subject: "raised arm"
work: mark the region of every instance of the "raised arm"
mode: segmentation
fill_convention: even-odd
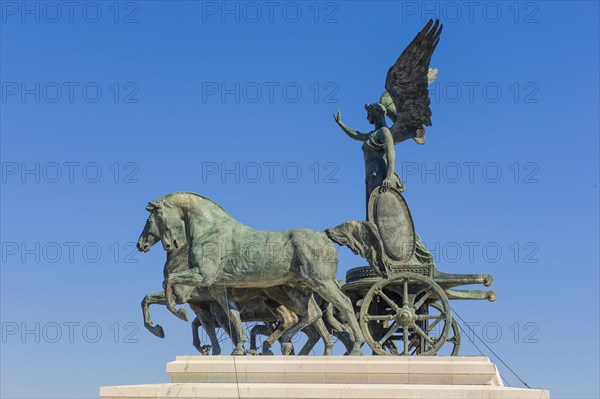
[[[355,140],[362,141],[366,141],[369,135],[369,133],[361,133],[355,130],[350,128],[341,121],[341,113],[338,109],[337,111],[337,115],[334,115],[334,119],[336,122],[345,133],[351,138]]]

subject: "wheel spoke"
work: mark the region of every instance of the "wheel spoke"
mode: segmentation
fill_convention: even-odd
[[[403,355],[408,355],[409,348],[409,344],[408,339],[409,335],[406,327],[404,327],[403,330],[403,342],[404,346]]]
[[[433,330],[433,328],[438,325],[440,321],[444,320],[445,316],[444,314],[443,314],[438,317],[440,318],[436,318],[434,322],[429,326],[429,330]]]
[[[423,305],[426,300],[430,297],[432,293],[431,288],[429,288],[429,290],[421,297],[417,303],[413,305],[413,308],[417,310],[418,309]]]
[[[410,342],[409,347],[416,347],[414,348],[418,347],[418,334],[417,336],[416,334]]]
[[[394,355],[398,355],[398,350],[394,342],[392,341],[390,341],[386,343],[386,347],[387,346],[390,353]]]
[[[381,321],[394,320],[394,315],[366,315],[365,318],[369,321]]]
[[[390,307],[395,311],[393,312],[397,312],[400,310],[396,303],[394,303],[380,288],[377,292],[377,295],[390,305]]]
[[[427,314],[429,315],[417,315],[417,320],[426,320],[439,319],[443,319],[443,315],[431,315]]]
[[[418,326],[416,324],[412,326],[414,327],[414,328],[430,345],[434,346],[435,343],[433,339]]]
[[[387,332],[379,341],[379,343],[383,346],[384,343],[400,328],[400,324],[398,322],[394,322],[389,328]]]
[[[408,348],[409,348],[410,355],[413,355],[418,351],[419,347],[419,336],[420,335],[414,334],[412,339],[410,340]]]
[[[403,306],[408,306],[408,280],[404,280],[403,289]]]

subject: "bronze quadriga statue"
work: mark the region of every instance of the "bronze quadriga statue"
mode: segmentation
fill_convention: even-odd
[[[438,73],[428,66],[443,30],[438,21],[429,21],[404,51],[388,72],[384,92],[378,103],[366,105],[367,117],[375,129],[368,133],[361,133],[344,125],[339,111],[333,118],[348,136],[363,143],[367,214],[365,220],[350,221],[322,232],[305,229],[295,229],[275,232],[254,230],[238,222],[216,203],[198,194],[183,192],[169,194],[147,204],[150,214],[138,243],[138,250],[146,252],[160,240],[168,255],[164,271],[163,291],[147,295],[142,302],[145,326],[156,336],[165,337],[161,325],[153,325],[149,312],[149,304],[163,304],[180,319],[187,320],[185,308],[177,308],[177,304],[188,304],[197,316],[193,323],[194,345],[202,354],[220,354],[220,348],[215,328],[223,328],[235,344],[233,355],[246,354],[244,322],[263,322],[252,329],[250,353],[258,353],[255,342],[256,334],[266,335],[262,350],[262,354],[272,354],[271,347],[278,340],[281,344],[283,354],[294,354],[291,338],[301,331],[309,338],[299,354],[308,354],[319,338],[325,342],[325,355],[330,355],[333,344],[332,334],[341,340],[350,355],[359,355],[365,341],[377,355],[434,355],[448,342],[452,355],[457,355],[460,344],[460,330],[452,315],[449,299],[496,299],[492,290],[463,290],[456,287],[472,284],[492,285],[492,276],[484,274],[448,274],[438,271],[431,255],[416,233],[408,206],[402,195],[405,187],[395,171],[395,145],[410,138],[420,144],[425,143],[425,126],[432,126],[428,86]],[[338,258],[335,244],[345,245],[368,261],[369,266],[350,269],[343,284],[336,281]],[[202,346],[196,330],[202,325],[212,343]],[[386,117],[393,122],[392,128],[387,128]]]

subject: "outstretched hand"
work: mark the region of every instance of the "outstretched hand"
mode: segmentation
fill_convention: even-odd
[[[333,115],[334,119],[335,120],[337,124],[341,126],[342,122],[341,121],[341,113],[339,109],[337,109],[337,115]]]

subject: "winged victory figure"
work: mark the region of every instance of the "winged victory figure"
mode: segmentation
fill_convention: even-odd
[[[420,144],[425,143],[425,126],[431,126],[431,113],[428,86],[437,76],[437,70],[429,67],[432,55],[439,42],[442,28],[438,20],[430,20],[405,49],[392,67],[388,70],[384,92],[378,103],[365,105],[369,122],[374,126],[374,130],[368,133],[362,133],[350,128],[341,121],[341,114],[339,110],[334,117],[337,123],[347,135],[353,139],[364,142],[362,147],[364,154],[366,174],[366,195],[367,203],[372,191],[381,186],[383,190],[393,187],[404,192],[404,186],[395,170],[395,152],[394,145],[411,138]],[[386,115],[394,124],[388,129],[385,119]]]

